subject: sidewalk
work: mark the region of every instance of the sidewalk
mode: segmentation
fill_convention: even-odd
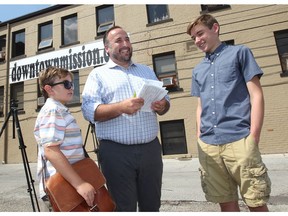
[[[219,211],[218,205],[206,202],[204,195],[202,191],[200,181],[198,169],[199,165],[198,158],[180,158],[178,159],[164,159],[164,167],[162,191],[162,206],[160,211],[165,212],[212,212]],[[30,195],[27,191],[28,186],[23,164],[8,164],[4,165],[0,165],[0,212],[33,212]],[[271,155],[263,155],[263,159],[269,171],[268,170],[272,183],[272,189],[271,198],[268,205],[270,210],[274,212],[288,212],[288,187],[287,183],[288,171],[288,154],[275,154]],[[30,163],[30,167],[33,178],[35,181],[36,163]],[[244,204],[240,200],[241,210],[244,211],[248,211]],[[37,194],[38,192],[38,183],[33,183]]]
[[[175,159],[164,159],[164,169],[162,191],[162,211],[187,211],[202,212],[219,211],[218,205],[206,202],[205,197],[202,191],[200,180],[200,175],[198,170],[199,164],[198,158],[184,159],[179,158],[179,160]],[[268,169],[268,173],[272,183],[272,188],[271,197],[268,206],[270,211],[279,212],[288,212],[288,186],[287,182],[288,172],[288,154],[273,154],[269,155],[263,155],[262,158]],[[241,211],[249,211],[246,207],[243,202],[240,202]]]

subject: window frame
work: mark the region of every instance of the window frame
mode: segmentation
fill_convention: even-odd
[[[80,75],[79,70],[70,71],[74,74],[73,75],[74,92],[73,99],[69,102],[67,104],[67,106],[79,105],[80,103],[81,94],[80,93]]]
[[[79,43],[78,36],[78,17],[77,13],[75,13],[70,15],[69,15],[61,18],[61,47],[66,46],[72,45],[78,43]],[[76,30],[76,38],[72,38],[76,40],[71,41],[67,41],[66,43],[65,39],[66,41],[65,37],[67,34],[65,26],[65,21],[69,20],[67,19],[73,19],[71,18],[76,18],[77,29]]]
[[[227,4],[201,4],[201,13],[209,13],[223,10],[227,9],[231,9],[231,5]]]
[[[170,18],[169,7],[169,5],[165,4],[160,4],[156,5],[156,4],[154,5],[148,4],[146,5],[147,21],[147,26],[156,25],[154,24],[159,24],[171,21],[173,21],[174,20]],[[153,16],[151,15],[153,8],[150,7],[156,7],[158,6],[166,6],[166,14],[164,18],[164,16],[160,17],[159,18],[154,16],[154,18],[150,16]],[[154,10],[156,10],[155,8]]]
[[[24,83],[23,81],[21,82],[14,83],[10,85],[10,105],[11,107],[11,102],[12,100],[16,100],[17,101],[18,109],[18,110],[23,111],[24,111]],[[19,97],[20,94],[20,99]]]
[[[5,94],[4,90],[5,90],[4,86],[0,86],[0,117],[3,117],[4,115],[4,94]]]
[[[5,61],[6,57],[6,35],[1,35],[0,38],[0,63]]]
[[[287,77],[288,75],[288,51],[285,50],[287,50],[286,47],[288,48],[288,29],[283,29],[285,30],[275,31],[274,32],[274,37],[278,54],[279,59],[282,72],[280,74],[281,77]],[[279,42],[284,38],[285,41],[283,42]],[[283,46],[284,48],[281,47]]]
[[[174,120],[168,121],[163,121],[159,122],[161,141],[162,151],[163,155],[182,154],[187,154],[188,152],[186,135],[184,119],[178,119]],[[169,147],[171,142],[174,143],[178,143],[174,141],[176,140],[180,140],[178,141],[183,142],[183,145],[180,147],[183,148],[179,151],[176,150],[178,149],[173,149],[169,151]],[[168,128],[166,127],[170,127],[170,131]]]
[[[102,5],[95,8],[96,18],[96,36],[103,36],[107,30],[108,30],[115,25],[115,18],[114,5]],[[103,10],[107,9],[108,8],[112,8],[112,10],[113,20],[108,20],[104,22],[100,22],[100,20],[103,19],[99,17],[102,15],[100,11]],[[100,29],[103,28],[102,30]],[[108,15],[107,17],[109,17]]]
[[[25,45],[26,47],[25,41],[26,37],[25,36],[25,29],[21,29],[21,30],[16,31],[12,33],[12,58],[13,58],[25,55]],[[23,38],[24,42],[22,41],[24,45],[23,48],[20,48],[24,51],[19,54],[18,53],[19,51],[18,50],[20,50],[19,47],[16,46],[16,39],[17,35],[21,35],[19,34],[23,34],[24,40]],[[17,53],[16,51],[17,50]]]
[[[39,24],[38,27],[38,50],[42,50],[50,48],[53,46],[53,22],[52,20],[44,23]],[[42,38],[42,27],[49,26],[47,25],[51,25],[51,36],[46,38]],[[44,44],[47,43],[49,44]]]
[[[174,91],[179,91],[178,73],[177,68],[176,56],[174,51],[170,51],[170,52],[161,53],[153,55],[152,56],[153,68],[156,75],[159,80],[163,82],[163,87],[167,87],[166,88],[169,92]],[[174,70],[166,71],[168,72],[163,72],[159,73],[157,69],[158,67],[157,63],[157,59],[160,61],[164,60],[162,59],[169,56],[172,56],[171,60],[173,60]],[[160,64],[160,67],[163,67],[163,65],[161,66]]]

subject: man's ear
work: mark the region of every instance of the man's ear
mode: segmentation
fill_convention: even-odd
[[[106,52],[108,55],[109,57],[109,50],[108,45],[105,45],[104,48]]]
[[[47,93],[49,95],[53,94],[52,87],[50,85],[46,85],[43,87],[44,89]]]

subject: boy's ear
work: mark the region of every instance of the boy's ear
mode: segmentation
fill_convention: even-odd
[[[219,35],[219,30],[220,28],[219,24],[215,23],[214,23],[212,28],[215,33],[216,31]]]
[[[48,96],[49,96],[53,93],[52,88],[50,85],[46,85],[43,87],[46,92],[47,92]]]

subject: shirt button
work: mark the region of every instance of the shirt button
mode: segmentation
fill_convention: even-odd
[[[212,112],[213,116],[215,113],[216,112]]]
[[[210,99],[213,101],[214,101],[214,98]]]
[[[216,126],[218,125],[214,125],[214,128],[218,127]]]
[[[214,88],[214,86],[211,86],[211,88]]]
[[[215,74],[211,74],[212,78],[214,75]]]

